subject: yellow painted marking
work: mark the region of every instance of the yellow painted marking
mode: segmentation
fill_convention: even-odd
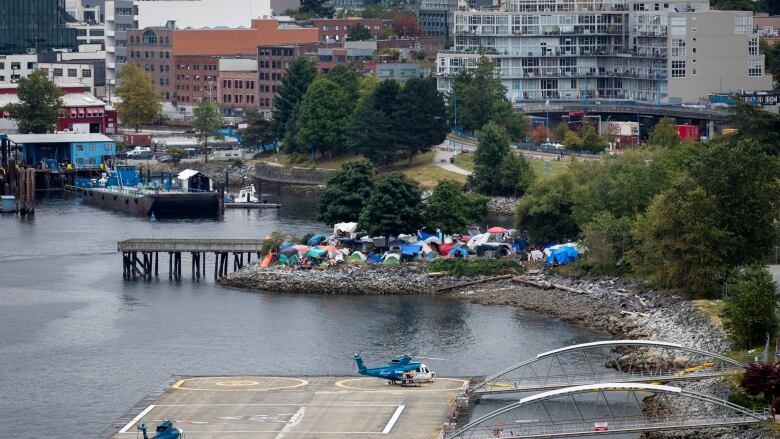
[[[232,387],[247,387],[256,386],[260,384],[258,381],[240,380],[234,380],[232,381],[226,381],[216,382],[215,384],[219,386]]]
[[[341,380],[335,383],[336,386],[341,388],[372,392],[396,392],[408,389],[421,391],[432,392],[455,391],[462,390],[463,386],[468,383],[468,380],[464,380],[451,378],[434,378],[434,381],[454,381],[460,384],[458,387],[447,388],[443,389],[428,389],[417,387],[404,387],[399,385],[393,386],[392,390],[360,387],[347,384],[345,384],[357,381],[376,380],[377,378],[370,377],[366,378],[357,378]],[[423,387],[430,383],[422,383]]]
[[[174,389],[181,390],[204,391],[270,391],[290,389],[301,387],[309,384],[309,381],[303,379],[287,377],[262,377],[263,379],[272,380],[286,380],[295,382],[295,384],[284,386],[280,386],[257,388],[247,388],[253,385],[260,385],[260,382],[247,380],[230,380],[231,377],[199,377],[195,378],[182,379],[171,387]],[[189,382],[204,380],[220,379],[221,378],[228,380],[214,383],[218,386],[233,387],[228,389],[210,388],[184,387],[184,385]]]

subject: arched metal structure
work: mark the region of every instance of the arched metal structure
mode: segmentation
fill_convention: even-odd
[[[694,380],[738,373],[745,367],[742,363],[718,354],[673,343],[641,340],[614,340],[579,344],[539,354],[533,358],[500,371],[473,385],[466,391],[470,395],[479,395],[547,390],[599,382],[638,383],[666,382],[676,380]]]
[[[620,383],[604,383],[563,388],[527,397],[483,416],[454,431],[444,433],[447,439],[516,438],[549,438],[634,432],[709,428],[753,424],[768,420],[767,412],[750,410],[711,396],[665,385]]]

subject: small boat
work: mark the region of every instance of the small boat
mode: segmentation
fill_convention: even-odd
[[[254,184],[252,184],[241,189],[238,196],[234,197],[231,201],[235,203],[260,203]]]
[[[280,208],[282,204],[270,203],[266,203],[258,197],[254,184],[246,186],[240,190],[238,196],[227,196],[224,204],[225,208]]]

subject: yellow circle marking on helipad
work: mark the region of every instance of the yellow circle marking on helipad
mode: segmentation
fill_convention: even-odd
[[[404,390],[408,389],[413,390],[432,392],[455,391],[463,390],[463,385],[467,384],[467,380],[452,378],[435,378],[433,383],[422,383],[422,387],[404,387],[400,385],[394,385],[390,384],[383,388],[373,388],[363,387],[347,384],[358,381],[375,381],[379,378],[368,377],[366,378],[357,378],[342,380],[335,383],[335,386],[347,389],[357,390],[373,392],[383,392]],[[440,381],[453,381],[460,384],[459,386],[455,387],[440,389],[436,388],[424,388],[427,386]]]
[[[222,381],[214,383],[218,386],[233,387],[247,387],[256,386],[260,384],[258,381],[238,380],[231,381]]]
[[[297,378],[285,377],[259,377],[253,380],[230,379],[230,377],[200,377],[196,378],[189,378],[180,380],[172,386],[172,389],[182,390],[205,391],[270,391],[291,389],[300,387],[310,384],[307,380]],[[230,388],[203,387],[198,387],[196,383],[208,380],[220,379],[221,378],[225,380],[213,382],[215,386],[228,387]],[[277,386],[261,387],[264,380],[270,385],[277,380],[293,382],[294,384]]]

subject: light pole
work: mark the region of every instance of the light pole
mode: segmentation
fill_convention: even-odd
[[[607,118],[607,128],[606,137],[607,145],[607,149],[611,149],[611,141],[610,143],[611,137],[611,133],[610,122],[611,116],[610,114]]]

